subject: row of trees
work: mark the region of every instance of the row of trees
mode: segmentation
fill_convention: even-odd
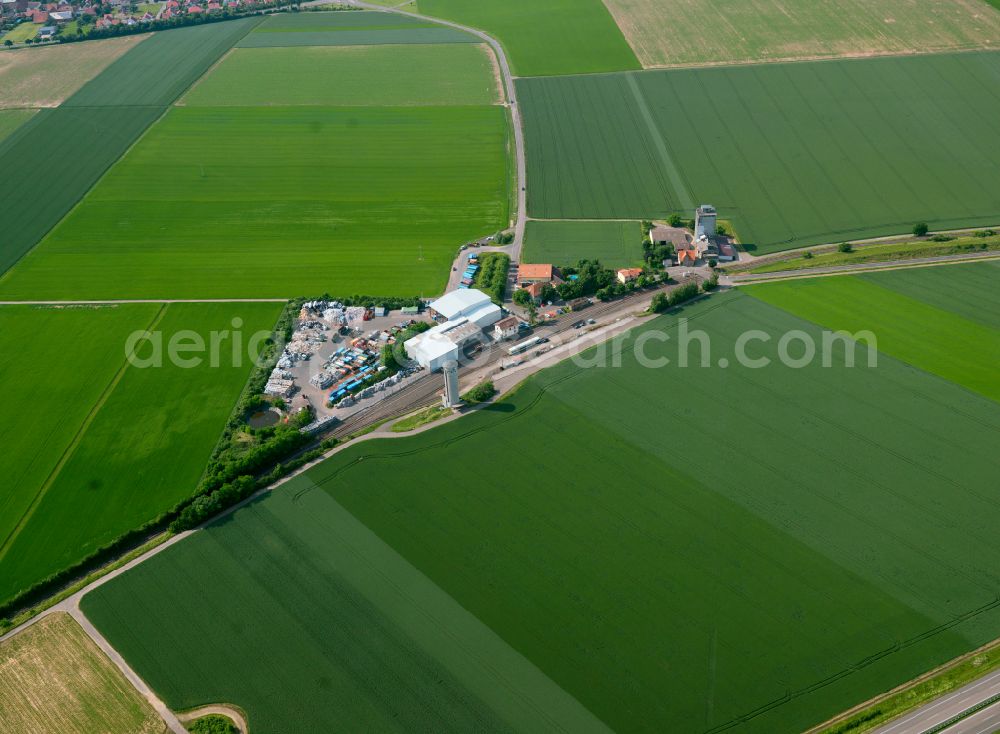
[[[650,311],[656,313],[661,313],[696,298],[701,292],[708,293],[718,288],[718,276],[714,272],[711,277],[700,285],[696,283],[688,283],[668,293],[664,292],[657,293],[652,300]]]

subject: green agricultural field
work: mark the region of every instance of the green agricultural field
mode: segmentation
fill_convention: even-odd
[[[0,54],[0,108],[51,107],[59,104],[128,50],[146,39],[146,35],[132,35],[123,37],[99,40],[79,45],[50,45]]]
[[[429,16],[455,21],[490,34],[501,42],[509,56],[513,74],[520,76],[532,76],[617,71],[641,68],[638,61],[602,0],[483,0],[473,3],[466,0],[419,0],[420,12]]]
[[[380,12],[339,12],[321,13],[311,12],[296,14],[278,14],[269,16],[255,31],[247,35],[238,45],[245,47],[322,46],[343,46],[385,44],[427,44],[480,42],[478,38],[467,33],[428,21],[395,14]]]
[[[26,397],[3,408],[16,453],[9,457],[8,475],[23,473],[13,505],[4,514],[3,540],[0,545],[0,601],[90,554],[123,533],[156,517],[192,493],[252,366],[242,353],[238,364],[233,361],[230,342],[225,342],[216,368],[207,362],[188,368],[165,359],[164,367],[142,368],[125,363],[125,343],[130,332],[149,328],[164,335],[164,350],[171,337],[185,329],[207,341],[211,331],[233,330],[232,320],[239,317],[245,340],[258,331],[271,332],[281,304],[191,304],[122,306],[117,309],[38,309],[11,307],[11,331],[12,347],[3,354],[39,354],[6,366],[2,384],[20,387]],[[26,421],[24,411],[46,418],[36,428]],[[62,341],[66,329],[80,329],[68,344]]]
[[[856,247],[845,253],[834,247],[826,248],[820,251],[807,251],[808,257],[803,255],[779,257],[754,266],[736,268],[741,272],[763,274],[793,270],[806,270],[847,265],[885,263],[894,264],[905,264],[905,260],[953,255],[987,254],[1000,249],[1000,236],[983,237],[965,236],[945,242],[936,242],[932,239],[910,241],[893,244],[873,244]]]
[[[81,429],[95,405],[122,365],[122,346],[130,332],[148,327],[160,308],[151,304],[131,304],[114,307],[49,308],[26,306],[0,306],[0,383],[7,387],[7,394],[0,406],[0,471],[11,490],[0,494],[0,546],[6,542]]]
[[[666,4],[660,0],[606,0],[609,8],[645,67],[656,66],[752,62],[832,57],[919,53],[1000,46],[1000,14],[991,11],[982,0],[880,0],[877,4],[864,0],[837,0],[829,2],[766,0],[674,0]]]
[[[0,718],[5,732],[30,732],[34,734],[60,734],[70,732],[113,732],[117,734],[160,734],[165,731],[165,724],[149,704],[68,614],[56,612],[0,644]]]
[[[156,33],[121,57],[67,100],[65,104],[71,106],[163,106],[171,104],[197,80],[227,51],[251,30],[261,22],[261,18],[246,18],[230,21],[193,26]]]
[[[996,280],[999,273],[996,265],[987,270],[993,281],[985,297],[977,294],[980,282],[965,282],[965,271],[977,272],[974,266],[936,268],[924,278],[924,289],[940,293],[943,298],[936,306],[923,302],[921,293],[903,294],[881,285],[881,279],[875,275],[793,280],[752,286],[747,290],[753,296],[832,330],[860,331],[869,330],[877,337],[879,350],[915,367],[937,375],[1000,402],[1000,325],[983,323],[951,308],[946,299],[953,293],[975,300],[983,312],[996,307]]]
[[[0,142],[14,132],[18,128],[30,119],[35,114],[36,110],[26,109],[10,109],[8,110],[0,110]]]
[[[35,119],[0,144],[0,170],[18,172],[18,176],[0,176],[0,199],[6,203],[0,211],[0,274],[9,269],[53,228],[156,119],[163,114],[167,106],[260,19],[250,19],[177,29],[155,34],[132,47],[57,108],[40,112]],[[54,141],[73,140],[72,155]],[[40,291],[26,293],[28,300],[44,296]],[[85,55],[90,42],[79,44]]]
[[[359,731],[524,732],[570,731],[609,734],[587,711],[323,492],[281,492],[239,510],[233,518],[222,520],[87,595],[81,603],[87,614],[174,710],[193,707],[212,700],[234,703],[247,712],[254,733]],[[164,603],[164,583],[172,587],[172,601]],[[226,645],[240,637],[244,644]]]
[[[714,203],[734,224],[744,243],[759,254],[805,245],[905,232],[920,220],[938,229],[995,224],[1000,218],[1000,203],[992,183],[1000,160],[992,123],[1000,114],[1000,96],[981,93],[993,87],[1000,68],[1000,52],[937,55],[519,80],[518,89],[526,124],[530,216],[541,218],[654,218],[677,210],[687,215],[698,202]],[[697,98],[705,104],[679,104]]]
[[[443,288],[457,244],[507,224],[507,117],[500,106],[472,107],[331,108],[327,107],[175,108],[119,162],[47,239],[0,280],[0,291],[6,298],[128,298],[283,297],[322,292],[388,295],[438,294]]]
[[[530,220],[527,224],[522,261],[532,263],[552,263],[559,266],[574,265],[581,259],[599,260],[603,264],[610,267],[641,266],[644,260],[642,242],[643,238],[638,221],[548,221]]]
[[[195,106],[269,106],[295,105],[382,106],[489,105],[499,103],[499,91],[492,52],[483,44],[445,44],[441,45],[377,46],[341,46],[250,48],[236,49],[185,97],[183,104]]]
[[[351,682],[377,675],[394,686],[405,674],[387,675],[378,662],[402,658],[380,642],[382,631],[457,625],[426,609],[446,594],[521,656],[492,666],[508,682],[523,682],[514,665],[529,660],[567,707],[573,700],[615,731],[796,732],[998,635],[995,569],[1000,562],[995,495],[1000,405],[883,353],[870,368],[864,346],[840,343],[828,368],[818,359],[805,368],[780,364],[778,337],[796,329],[821,343],[821,327],[741,292],[728,292],[648,322],[609,354],[605,367],[565,363],[542,373],[500,403],[416,436],[358,443],[237,513],[86,596],[83,610],[172,707],[224,699],[246,708],[265,732],[278,730],[287,714],[299,729],[328,730],[354,713],[367,697],[346,695],[336,660],[364,660]],[[505,470],[468,476],[468,461],[493,444],[505,446]],[[425,656],[479,654],[478,646],[414,635]],[[446,728],[436,697],[419,711],[403,702],[401,714],[426,716],[401,728]],[[684,367],[676,350],[693,328],[706,332],[711,350],[706,368],[696,346]],[[772,361],[760,369],[735,362],[737,338],[753,328],[770,336],[747,347],[747,357]],[[400,621],[394,626],[366,623],[372,633],[353,639],[349,631],[374,610]],[[364,596],[345,622],[342,601],[346,584]],[[398,575],[400,556],[422,575],[407,581]],[[471,680],[454,662],[441,683]],[[642,367],[635,350],[639,337],[646,357],[671,360]],[[361,643],[390,651],[383,657],[354,652]],[[969,341],[968,360],[992,358]],[[271,680],[295,681],[274,697]],[[329,695],[316,695],[317,681],[324,681]],[[380,713],[397,700],[387,692]]]
[[[1000,291],[997,287],[997,279],[1000,275],[1000,262],[990,262],[965,265],[948,266],[945,270],[937,268],[901,269],[888,272],[858,276],[860,280],[876,283],[897,293],[917,299],[926,304],[931,305],[1000,330]]]

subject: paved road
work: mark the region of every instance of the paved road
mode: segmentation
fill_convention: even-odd
[[[1000,695],[1000,670],[935,700],[898,719],[875,730],[872,734],[921,734],[995,695]],[[987,709],[992,715],[971,717],[947,729],[948,734],[978,734],[982,732],[992,732],[1000,728],[1000,706],[994,705]],[[991,718],[994,728],[989,728]]]
[[[85,594],[108,582],[135,566],[187,537],[193,531],[186,531],[179,534],[128,563],[100,578],[84,588],[44,611],[0,637],[0,643],[11,637],[50,614],[61,612],[70,614],[94,642],[120,670],[125,677],[147,700],[164,721],[170,731],[176,734],[187,734],[187,730],[177,717],[128,664],[117,651],[103,636],[85,616],[79,606],[80,601]]]
[[[870,263],[862,263],[836,266],[820,267],[755,274],[733,274],[720,278],[720,282],[733,285],[748,283],[809,277],[824,275],[841,275],[856,272],[951,264],[974,261],[1000,260],[1000,252],[990,252],[988,253],[973,253]]]
[[[343,438],[392,417],[401,416],[438,402],[440,393],[443,389],[443,381],[440,374],[425,373],[412,381],[407,389],[388,396],[355,413],[317,438]],[[600,326],[606,325],[608,321],[646,308],[655,293],[665,289],[672,289],[691,281],[700,281],[697,276],[632,294],[621,299],[606,303],[597,302],[579,313],[579,317],[564,316],[550,323],[537,325],[530,335],[549,337],[551,344],[558,344],[565,337],[575,337],[583,332],[574,329],[572,325],[578,319],[595,319]],[[476,358],[461,367],[460,372],[463,382],[477,383],[479,378],[494,373],[502,362],[512,359],[507,350],[512,343],[504,343],[495,346],[487,353]]]
[[[944,730],[941,734],[993,734],[1000,731],[1000,701]]]

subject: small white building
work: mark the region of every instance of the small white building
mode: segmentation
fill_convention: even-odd
[[[695,240],[699,240],[703,237],[715,237],[717,230],[717,213],[714,206],[707,204],[702,204],[697,209],[695,215],[695,232],[694,236]]]
[[[501,341],[515,337],[519,331],[520,320],[515,316],[509,316],[495,323],[494,325],[493,336],[495,341]]]
[[[481,328],[485,328],[499,321],[502,315],[501,309],[493,303],[488,295],[476,289],[459,289],[446,294],[429,305],[431,311],[449,321],[464,318],[474,323]]]

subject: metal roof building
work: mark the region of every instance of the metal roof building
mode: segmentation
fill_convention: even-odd
[[[480,328],[484,328],[498,321],[502,315],[500,308],[493,303],[488,295],[476,289],[467,288],[456,290],[446,294],[430,304],[429,308],[449,321],[464,318],[474,323]]]
[[[440,324],[406,341],[404,347],[408,356],[430,371],[441,370],[448,361],[458,361],[459,349],[469,341],[482,338],[482,330],[476,323],[464,317]]]

